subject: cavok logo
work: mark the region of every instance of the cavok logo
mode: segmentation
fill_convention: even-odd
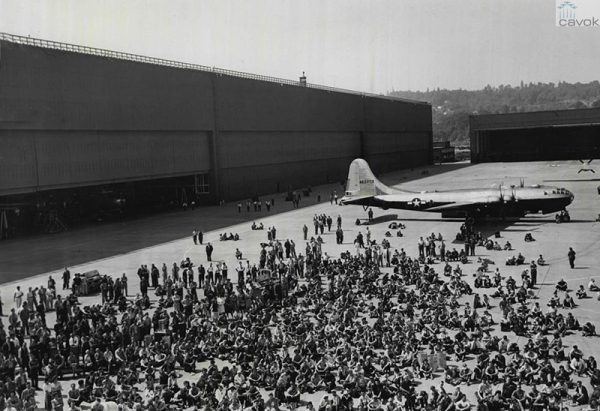
[[[556,0],[556,25],[560,27],[600,27],[600,1],[596,0]]]

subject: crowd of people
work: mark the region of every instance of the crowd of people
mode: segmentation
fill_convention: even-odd
[[[306,245],[303,255],[291,239],[278,239],[275,227],[268,227],[266,242],[258,243],[258,262],[243,261],[240,251],[233,281],[226,263],[210,261],[196,264],[187,258],[168,269],[166,263],[138,269],[140,287],[135,296],[128,294],[127,276],[102,278],[102,304],[81,305],[66,274],[60,291],[51,277],[46,287],[14,292],[15,307],[0,325],[0,409],[33,410],[36,406],[36,390],[43,390],[45,409],[78,408],[85,404],[99,410],[109,401],[124,409],[153,410],[192,408],[211,410],[243,410],[314,409],[311,393],[323,393],[315,407],[321,410],[465,410],[475,406],[482,410],[560,410],[567,397],[575,404],[597,404],[600,399],[600,371],[594,358],[586,355],[576,346],[566,347],[561,340],[568,334],[595,335],[593,323],[580,324],[570,309],[575,305],[565,281],[560,281],[545,308],[535,295],[536,281],[528,270],[517,280],[496,270],[490,275],[491,260],[479,259],[473,286],[495,288],[491,296],[478,294],[457,262],[468,262],[477,245],[485,247],[485,238],[465,231],[465,250],[446,250],[442,234],[420,237],[415,256],[393,248],[387,238],[377,241],[368,227],[354,239],[355,252],[344,251],[339,258],[328,255],[323,238],[331,230],[335,220],[324,214],[313,217],[314,235],[309,238],[307,225],[302,228]],[[45,313],[55,311],[56,323],[50,327]],[[584,377],[595,388],[591,394],[581,382]],[[341,231],[343,244],[342,218],[336,217],[336,230]],[[475,396],[467,395],[468,385],[477,385]],[[498,306],[500,313],[495,319],[491,307]],[[66,390],[60,381],[73,381]],[[587,289],[600,290],[592,281]]]

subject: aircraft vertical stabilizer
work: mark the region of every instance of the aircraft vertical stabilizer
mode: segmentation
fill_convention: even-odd
[[[392,191],[375,177],[368,164],[364,159],[354,159],[350,165],[345,196],[356,198],[370,197],[382,194],[386,194]]]

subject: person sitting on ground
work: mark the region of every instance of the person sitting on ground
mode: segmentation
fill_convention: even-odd
[[[574,308],[575,306],[575,304],[573,298],[567,293],[563,302],[563,306],[566,308]]]
[[[540,266],[546,265],[546,262],[542,255],[543,254],[540,254],[537,260],[537,265]]]
[[[525,257],[520,253],[519,253],[516,259],[516,263],[517,265],[521,265],[525,263]]]
[[[421,378],[430,379],[431,379],[433,372],[432,368],[428,360],[426,359],[425,359],[422,364],[420,372]]]
[[[596,334],[595,327],[592,323],[588,322],[586,322],[582,328],[583,336],[595,336]]]
[[[557,294],[557,290],[555,290],[547,305],[552,308],[555,308],[560,306],[560,300]]]
[[[445,369],[445,382],[452,385],[456,385],[455,386],[460,384],[461,380],[460,374],[457,367],[451,366],[447,366]]]
[[[600,291],[600,287],[595,283],[595,279],[591,279],[589,283],[588,284],[588,290],[593,291],[595,292]]]
[[[533,238],[531,233],[526,233],[524,239],[525,242],[532,242],[536,240]]]
[[[240,248],[236,248],[235,254],[236,258],[236,259],[241,260],[242,258],[242,252],[238,249]]]
[[[504,250],[512,250],[512,246],[510,242],[508,240],[504,246]]]
[[[577,290],[576,294],[578,298],[578,299],[582,299],[587,298],[587,294],[583,285],[580,285],[578,290]]]
[[[566,292],[568,288],[566,281],[565,282],[564,278],[560,278],[562,279],[557,283],[556,287],[556,291],[557,290],[561,291]]]

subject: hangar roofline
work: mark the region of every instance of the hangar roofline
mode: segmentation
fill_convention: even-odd
[[[57,50],[136,62],[176,68],[200,71],[210,73],[221,76],[227,76],[243,78],[280,84],[285,85],[315,89],[324,91],[358,95],[369,98],[377,98],[413,104],[426,105],[431,105],[430,103],[421,101],[383,95],[310,83],[302,83],[298,81],[257,74],[238,71],[160,58],[104,49],[47,40],[0,32],[0,40],[16,44],[21,44],[30,46]]]
[[[600,125],[600,108],[583,108],[581,109],[568,109],[552,110],[534,111],[514,113],[506,113],[473,115],[469,115],[470,130],[475,131],[506,129],[540,128],[545,127],[580,126],[585,126]]]

